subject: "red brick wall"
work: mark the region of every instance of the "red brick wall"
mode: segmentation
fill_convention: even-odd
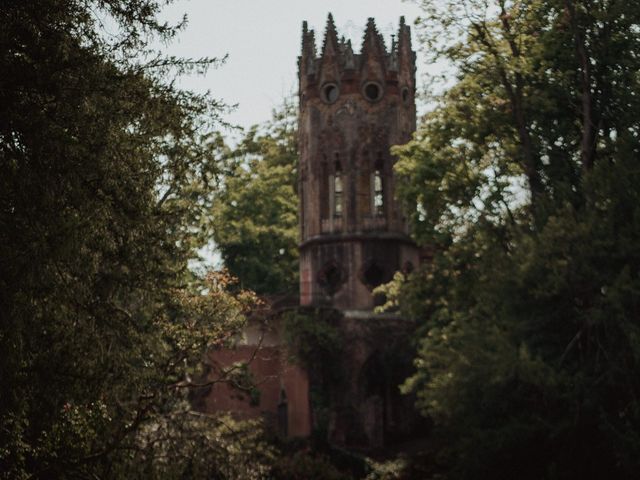
[[[254,354],[256,346],[243,345],[232,349],[209,352],[209,362],[226,369],[235,363],[248,361],[253,357],[249,366],[260,395],[259,402],[252,406],[249,393],[233,388],[227,382],[215,383],[205,401],[204,408],[207,413],[228,412],[241,419],[264,418],[273,426],[277,427],[278,408],[281,398],[281,389],[285,392],[287,400],[287,424],[288,435],[293,437],[308,436],[311,429],[308,390],[308,380],[306,374],[301,368],[287,360],[287,354],[283,348],[275,346],[262,347]],[[210,380],[214,380],[218,373],[213,373]]]

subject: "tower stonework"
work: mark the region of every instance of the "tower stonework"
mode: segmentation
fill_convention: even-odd
[[[303,23],[301,55],[298,60],[299,82],[299,150],[300,242],[300,302],[303,307],[325,307],[341,312],[339,326],[344,345],[341,361],[341,383],[329,388],[329,440],[333,443],[355,448],[374,449],[392,441],[413,436],[419,423],[413,407],[413,399],[400,394],[398,385],[411,374],[413,355],[408,340],[412,326],[394,313],[376,314],[373,309],[382,300],[374,295],[375,286],[388,282],[397,271],[409,272],[419,264],[419,250],[408,235],[407,223],[400,204],[395,197],[394,158],[390,151],[392,146],[407,143],[416,127],[415,86],[415,54],[412,50],[410,29],[401,17],[398,34],[394,36],[388,49],[373,20],[369,18],[360,54],[354,53],[350,41],[338,38],[333,19],[329,14],[324,41],[318,53],[314,33]]]
[[[393,39],[388,51],[371,18],[368,22],[360,55],[354,53],[350,42],[338,38],[333,20],[330,14],[321,51],[317,55],[314,33],[303,24],[302,53],[298,60],[300,107],[299,133],[300,157],[300,288],[302,305],[329,305],[343,311],[372,311],[376,303],[371,289],[390,280],[395,272],[412,269],[418,262],[418,251],[408,235],[407,224],[399,202],[395,198],[393,168],[394,160],[389,147],[409,142],[416,125],[415,88],[415,54],[411,48],[410,28],[401,20],[397,39]]]

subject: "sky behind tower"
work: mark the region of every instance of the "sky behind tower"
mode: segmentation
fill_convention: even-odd
[[[225,117],[228,122],[245,127],[268,120],[272,109],[282,103],[282,99],[297,91],[297,58],[300,53],[302,23],[305,19],[316,32],[317,45],[321,47],[328,12],[333,14],[338,33],[352,40],[355,49],[359,50],[368,17],[373,17],[388,46],[392,34],[397,33],[400,16],[405,15],[407,24],[412,25],[420,10],[415,4],[398,0],[327,0],[323,1],[301,0],[179,0],[165,9],[164,18],[176,22],[186,13],[188,17],[188,26],[167,49],[167,53],[191,58],[228,56],[227,64],[217,69],[211,69],[206,76],[191,76],[181,80],[181,86],[200,92],[210,90],[215,98],[221,99],[228,104],[238,104],[236,110]],[[417,60],[419,78],[422,61]]]

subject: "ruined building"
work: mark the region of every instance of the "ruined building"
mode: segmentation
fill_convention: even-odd
[[[391,280],[396,271],[412,271],[419,261],[419,251],[408,235],[407,223],[400,204],[394,194],[393,158],[390,147],[408,142],[416,126],[415,87],[415,55],[411,47],[410,29],[401,18],[399,31],[388,50],[373,21],[369,18],[360,54],[354,53],[350,42],[339,38],[330,15],[320,52],[316,51],[314,32],[303,23],[302,53],[299,59],[300,231],[300,305],[329,306],[341,311],[340,331],[346,341],[342,364],[346,379],[331,394],[332,416],[329,432],[334,443],[357,447],[378,447],[390,439],[411,433],[411,400],[399,395],[398,386],[411,368],[399,358],[407,343],[407,330],[402,319],[392,314],[374,314],[374,307],[382,300],[374,295],[373,288]]]
[[[228,399],[233,393],[221,385],[206,400],[204,408],[208,410],[229,409],[250,416],[262,415],[273,420],[288,435],[307,435],[321,420],[308,390],[321,382],[325,391],[324,420],[330,442],[352,448],[373,449],[410,436],[417,426],[412,399],[400,394],[398,386],[410,373],[413,356],[408,345],[409,324],[394,313],[375,313],[373,308],[383,300],[373,293],[376,286],[388,282],[397,271],[409,272],[419,263],[419,251],[408,235],[407,223],[400,204],[396,199],[391,146],[407,143],[416,127],[415,87],[415,54],[412,50],[410,28],[401,19],[398,33],[387,47],[373,20],[369,18],[360,54],[353,51],[350,41],[339,38],[330,15],[321,48],[317,49],[314,32],[303,23],[301,55],[298,60],[299,96],[300,303],[302,309],[333,312],[334,325],[343,341],[339,360],[333,368],[341,370],[330,382],[290,363],[278,328],[259,342],[262,349],[251,369],[263,392],[260,400],[251,404],[248,398]],[[250,355],[261,337],[255,332],[233,352],[216,352],[211,360],[229,363]]]

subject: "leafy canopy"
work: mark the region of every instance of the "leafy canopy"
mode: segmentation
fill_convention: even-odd
[[[411,216],[417,238],[433,250],[433,261],[405,281],[399,276],[387,290],[391,301],[421,323],[416,371],[403,388],[416,393],[420,410],[435,420],[441,474],[448,478],[632,478],[638,468],[640,413],[639,271],[640,211],[637,162],[640,151],[638,60],[640,5],[636,2],[556,0],[467,1],[423,1],[422,40],[434,59],[447,59],[456,71],[456,82],[442,93],[414,141],[396,150],[400,196],[416,209]]]
[[[0,477],[5,478],[205,477],[221,475],[232,456],[222,453],[224,442],[241,434],[212,436],[210,431],[223,431],[215,419],[193,416],[180,383],[198,367],[205,348],[222,344],[243,326],[245,312],[253,306],[254,297],[242,291],[230,295],[224,277],[194,278],[186,266],[203,243],[218,167],[219,139],[211,132],[223,108],[208,96],[179,90],[171,79],[178,73],[203,70],[217,61],[165,58],[149,49],[151,40],[169,41],[180,29],[157,21],[162,3],[151,0],[64,1],[60,0],[6,1],[0,6],[0,292],[0,370],[3,379],[0,400]],[[249,467],[237,476],[252,477]]]
[[[298,284],[298,253],[297,248],[298,232],[297,169],[297,109],[295,104],[287,100],[279,110],[274,111],[272,120],[263,125],[251,127],[237,147],[228,151],[225,166],[227,170],[213,206],[213,237],[226,267],[240,279],[242,286],[261,294],[279,294],[296,292]]]

